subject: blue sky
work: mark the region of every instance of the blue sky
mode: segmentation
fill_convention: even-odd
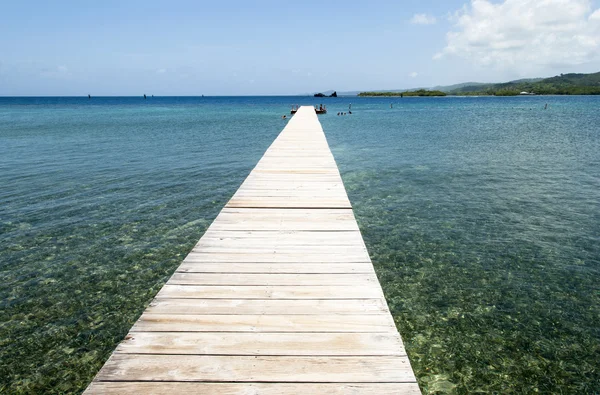
[[[6,1],[0,11],[0,95],[137,95],[143,93],[158,95],[245,95],[296,94],[334,89],[338,91],[405,88],[451,84],[468,81],[502,81],[526,77],[551,76],[559,73],[600,71],[600,0],[513,0],[329,1],[301,2],[287,1],[110,1]]]

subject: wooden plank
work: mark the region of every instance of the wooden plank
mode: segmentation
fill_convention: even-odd
[[[361,273],[359,274],[282,274],[278,273],[264,274],[246,274],[236,273],[232,274],[216,273],[189,273],[175,272],[167,284],[188,285],[222,285],[243,286],[262,285],[279,286],[283,285],[288,286],[304,286],[317,285],[324,286],[328,285],[341,286],[369,286],[374,283],[378,282],[377,278],[374,273],[370,274]]]
[[[346,246],[290,246],[274,247],[255,245],[251,245],[237,246],[233,245],[215,246],[208,246],[201,245],[194,247],[193,252],[197,253],[224,254],[238,254],[236,255],[251,254],[264,255],[273,254],[277,256],[304,254],[306,260],[310,259],[314,261],[321,261],[332,255],[337,255],[340,262],[356,260],[363,261],[369,257],[366,248],[362,248]],[[314,255],[312,258],[308,257]]]
[[[262,218],[243,218],[231,219],[227,218],[214,223],[208,230],[228,230],[235,231],[244,230],[287,231],[291,230],[304,231],[356,231],[358,228],[356,221],[345,220],[333,221],[329,222],[325,221],[311,221],[291,220],[283,219],[270,221]]]
[[[180,314],[203,315],[209,314],[216,315],[228,314],[257,315],[292,315],[296,314],[303,315],[333,315],[346,314],[363,315],[388,313],[388,307],[382,299],[338,299],[306,300],[300,299],[296,300],[284,299],[188,299],[166,298],[155,298],[146,310],[147,313],[156,314]]]
[[[201,240],[194,248],[195,251],[205,247],[242,248],[249,247],[255,249],[271,249],[275,248],[279,249],[296,247],[316,249],[319,248],[333,248],[344,247],[345,251],[354,249],[360,251],[364,251],[365,247],[359,232],[310,232],[294,233],[263,231],[259,232],[233,231],[217,232],[212,230],[207,232]]]
[[[237,199],[253,198],[257,197],[276,198],[293,198],[299,200],[308,200],[313,199],[314,201],[315,192],[310,190],[288,187],[288,188],[271,189],[271,190],[256,188],[247,188],[242,191],[235,193],[234,197]],[[334,189],[321,192],[320,195],[319,200],[325,199],[334,200],[343,200],[339,197],[339,193]]]
[[[378,334],[372,333],[241,333],[216,333],[212,332],[200,333],[158,332],[138,332],[130,335],[119,346],[116,351],[120,353],[139,354],[204,355],[251,355],[274,356],[278,355],[301,356],[356,356],[360,355],[373,356],[381,355],[386,356],[405,356],[406,353],[398,335],[389,333]]]
[[[262,286],[210,286],[176,285],[166,284],[159,292],[157,297],[213,299],[228,299],[232,298],[239,299],[369,299],[382,297],[382,292],[379,287],[367,286]]]
[[[308,241],[318,244],[339,245],[354,245],[358,243],[360,247],[364,246],[362,237],[360,231],[337,231],[333,232],[329,231],[277,231],[259,230],[231,231],[229,230],[223,231],[208,229],[198,244],[202,244],[210,242],[214,240],[226,242],[240,240],[249,240],[256,241],[258,238],[261,243],[278,244],[286,244],[298,242],[304,243]]]
[[[177,272],[188,273],[289,273],[308,274],[312,273],[331,274],[358,273],[375,273],[372,266],[369,262],[363,263],[288,263],[284,264],[274,263],[233,263],[197,262],[185,261],[177,268]]]
[[[326,188],[336,184],[341,183],[341,178],[337,177],[330,179],[325,179],[321,181],[312,179],[312,175],[302,179],[295,177],[285,177],[282,175],[277,177],[273,176],[267,177],[268,176],[254,177],[248,180],[242,185],[240,193],[243,193],[246,188],[249,190],[261,190],[265,191],[274,190],[308,190],[313,189],[317,195],[319,188]],[[342,200],[343,196],[337,196]],[[323,209],[328,209],[325,207],[320,207]],[[320,209],[318,207],[314,209]]]
[[[190,382],[194,381],[259,382],[312,382],[343,383],[358,382],[362,383],[373,382],[416,382],[406,357],[391,356],[329,357],[281,356],[212,356],[178,355],[137,355],[133,357],[129,355],[115,353],[106,363],[97,376],[99,381],[169,381]]]
[[[132,394],[157,395],[171,394],[186,395],[291,395],[305,394],[309,395],[316,394],[339,395],[362,395],[366,394],[381,395],[421,395],[419,388],[412,383],[287,383],[218,383],[196,382],[96,382],[86,390],[85,395],[99,395],[104,394],[109,395]]]
[[[229,208],[223,208],[218,216],[224,220],[228,218],[232,219],[243,218],[246,216],[257,217],[264,219],[292,219],[304,221],[313,221],[315,216],[321,220],[328,219],[332,220],[354,220],[354,215],[352,209],[312,209],[298,210],[276,209],[278,208],[268,209],[244,208],[245,209]]]
[[[315,186],[321,185],[322,187],[326,187],[334,183],[342,183],[341,176],[332,174],[328,175],[324,174],[301,174],[287,173],[283,174],[271,173],[264,173],[258,172],[256,173],[252,173],[244,182],[240,188],[245,188],[246,186],[250,186],[262,189],[269,184],[273,184],[273,188],[288,188],[309,183]]]
[[[338,245],[316,245],[307,243],[305,246],[301,244],[276,246],[247,243],[224,243],[221,245],[207,245],[200,243],[191,250],[194,252],[233,254],[304,254],[317,254],[321,255],[334,254],[340,255],[339,260],[346,261],[345,256],[354,256],[360,253],[363,253],[362,260],[366,256],[368,256],[366,248],[360,246]]]
[[[334,263],[357,263],[370,262],[367,251],[350,251],[342,255],[335,253],[330,253],[308,254],[304,252],[268,252],[264,253],[244,251],[245,252],[222,252],[217,254],[208,252],[197,252],[193,251],[185,258],[184,262],[195,262],[199,263],[204,262],[241,263],[271,263],[276,262],[283,265],[287,263],[321,263],[325,264]]]
[[[390,314],[352,315],[338,315],[334,316],[320,315],[244,315],[240,314],[204,315],[169,314],[158,314],[144,313],[134,325],[129,333],[140,332],[266,332],[355,332],[383,333],[393,331],[395,327]]]
[[[250,207],[258,207],[271,208],[275,207],[286,208],[312,208],[316,207],[337,208],[350,208],[351,206],[348,200],[344,199],[320,199],[316,201],[312,199],[295,199],[275,198],[265,199],[268,198],[259,196],[253,198],[249,197],[243,198],[233,198],[227,203],[227,207],[235,207],[239,208]]]
[[[276,249],[282,251],[286,249],[309,249],[312,251],[329,250],[340,250],[344,252],[350,250],[365,251],[365,248],[361,241],[353,244],[353,238],[348,236],[344,237],[340,236],[339,240],[335,241],[333,240],[329,241],[323,240],[319,244],[319,237],[311,237],[295,238],[282,236],[278,238],[262,237],[250,237],[231,235],[218,238],[205,237],[193,249],[198,250],[211,248],[216,248],[262,250],[269,250]],[[322,235],[324,240],[329,238]]]

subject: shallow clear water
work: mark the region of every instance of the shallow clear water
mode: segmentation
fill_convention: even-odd
[[[145,307],[228,200],[286,123],[280,118],[292,104],[327,104],[330,112],[320,118],[338,164],[391,309],[402,334],[422,389],[429,393],[518,392],[591,393],[600,391],[600,212],[600,97],[428,98],[331,98],[240,98],[86,98],[0,99],[0,362],[0,392],[77,392],[84,388]],[[336,112],[346,110],[351,101],[353,114],[337,117]]]

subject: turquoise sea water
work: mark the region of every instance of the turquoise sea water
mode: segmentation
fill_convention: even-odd
[[[327,104],[330,113],[320,117],[392,311],[424,393],[600,393],[600,97],[424,98],[354,98],[320,99],[292,97],[197,98],[156,98],[0,98],[0,393],[75,393],[82,390],[237,188],[285,124],[281,117],[294,104]],[[337,116],[351,101],[353,115]]]

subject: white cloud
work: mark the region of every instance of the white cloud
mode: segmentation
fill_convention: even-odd
[[[167,70],[163,68],[159,69],[156,72],[156,73],[161,74],[168,72],[167,71]]]
[[[600,59],[600,9],[592,12],[591,0],[505,0],[499,4],[486,0],[471,0],[470,7],[466,5],[451,18],[455,23],[455,30],[447,32],[447,44],[442,53],[434,55],[433,59],[439,59],[444,56],[453,55],[462,57],[482,65],[525,70],[534,70],[549,66],[576,65]]]
[[[66,67],[67,66],[61,65],[57,67],[57,72],[62,73],[66,73],[68,72],[68,68]]]
[[[418,74],[417,72],[411,72],[409,75],[410,77],[415,78],[419,75]]]
[[[433,16],[425,14],[415,14],[411,19],[410,21],[412,24],[427,25],[435,24],[437,19]]]

